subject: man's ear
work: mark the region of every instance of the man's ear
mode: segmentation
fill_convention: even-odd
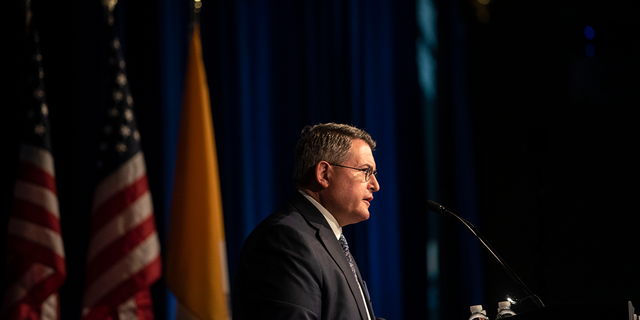
[[[329,171],[330,165],[329,163],[325,161],[321,161],[316,165],[315,170],[315,179],[317,183],[321,185],[323,189],[328,187],[329,185]]]

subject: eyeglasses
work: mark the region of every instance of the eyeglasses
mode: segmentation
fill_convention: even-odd
[[[377,171],[372,168],[358,168],[346,166],[335,164],[329,164],[333,166],[347,168],[357,170],[363,172],[365,175],[365,181],[369,181],[370,176],[375,176],[377,180]]]

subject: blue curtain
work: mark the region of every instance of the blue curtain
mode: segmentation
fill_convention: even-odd
[[[291,182],[293,148],[301,130],[306,125],[329,121],[353,124],[370,132],[379,145],[375,155],[380,172],[382,191],[377,194],[371,210],[371,220],[345,229],[364,276],[368,281],[377,314],[394,319],[403,319],[398,193],[397,150],[397,78],[402,74],[395,62],[395,55],[404,54],[413,60],[413,51],[396,53],[395,46],[394,24],[400,19],[398,9],[391,1],[360,2],[328,1],[294,1],[272,2],[237,1],[203,8],[201,19],[204,50],[214,112],[214,124],[218,141],[230,271],[234,269],[243,240],[255,226],[295,191]],[[404,9],[411,12],[412,6]]]
[[[421,89],[416,58],[418,31],[416,2],[384,0],[272,1],[204,1],[200,17],[204,58],[209,84],[220,169],[229,269],[233,276],[242,243],[253,228],[296,191],[292,183],[293,149],[303,126],[324,122],[350,123],[368,131],[379,144],[374,154],[378,167],[381,191],[375,194],[370,220],[345,228],[355,257],[368,284],[377,316],[389,319],[445,319],[449,313],[427,312],[442,305],[465,314],[472,299],[457,300],[451,297],[461,290],[478,292],[460,282],[459,258],[453,258],[465,244],[458,243],[458,233],[426,212],[425,198],[472,206],[463,210],[473,212],[473,202],[456,197],[456,185],[465,186],[460,192],[474,191],[468,170],[452,185],[442,183],[454,173],[449,160],[464,159],[455,168],[470,168],[469,123],[454,120],[465,108],[463,96],[453,112],[451,85],[438,86],[438,99],[425,103],[425,94]],[[104,64],[102,34],[105,23],[100,1],[79,5],[33,1],[34,17],[40,22],[44,68],[46,72],[53,145],[69,278],[61,291],[63,316],[71,318],[80,313],[88,232],[80,227],[88,225],[93,183],[93,163],[101,128],[96,126],[104,113],[102,82]],[[118,2],[116,22],[124,52],[140,130],[161,241],[166,242],[186,53],[189,38],[191,13],[188,2],[140,0]],[[427,242],[436,238],[439,274],[432,281],[441,299],[427,302],[427,267]],[[430,74],[430,81],[452,83],[452,61],[441,57],[457,40],[450,40],[433,48],[434,59],[450,63]],[[152,287],[156,319],[169,319],[172,311],[162,280]],[[454,135],[447,130],[455,127],[462,150],[450,153]],[[431,9],[448,11],[450,1],[440,1]],[[3,133],[11,133],[15,125],[3,118]],[[20,28],[12,28],[12,43],[19,43]],[[431,43],[443,32],[420,35]],[[17,26],[23,19],[14,17],[4,21]],[[4,209],[11,197],[5,196],[1,204]],[[3,143],[12,151],[15,145],[9,141]],[[12,186],[8,181],[1,190],[10,190]],[[2,177],[11,177],[9,166]],[[11,13],[21,11],[14,6]]]

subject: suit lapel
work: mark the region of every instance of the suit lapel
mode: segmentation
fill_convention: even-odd
[[[329,235],[323,235],[321,231],[321,237],[330,255],[331,255],[343,274],[348,283],[355,300],[358,306],[361,315],[363,319],[367,319],[367,313],[365,305],[360,292],[360,289],[347,260],[343,250],[331,229],[329,228]],[[356,266],[357,275],[359,279],[362,279],[358,271]],[[354,267],[355,265],[355,259],[354,261]]]
[[[364,303],[358,285],[340,244],[328,223],[320,211],[302,195],[298,194],[291,202],[305,218],[317,231],[320,240],[329,254],[342,272],[349,286],[353,296],[357,304],[362,319],[367,319],[367,307]],[[355,268],[359,279],[362,279],[356,264]],[[374,319],[372,309],[369,308],[372,319]]]

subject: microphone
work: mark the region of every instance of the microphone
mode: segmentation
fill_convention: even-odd
[[[451,215],[456,218],[464,224],[494,257],[510,276],[523,290],[527,296],[521,300],[531,297],[535,304],[540,308],[544,307],[545,305],[537,295],[533,294],[520,278],[516,274],[488,243],[475,227],[468,221],[450,211],[445,209],[445,207],[431,200],[427,200],[427,208],[432,211],[438,213],[446,213]]]

